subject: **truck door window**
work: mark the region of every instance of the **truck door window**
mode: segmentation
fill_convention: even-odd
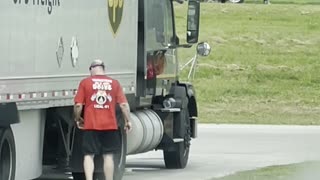
[[[169,0],[145,0],[145,34],[145,40],[146,50],[149,51],[163,49],[169,45],[170,44],[172,44],[173,34],[174,36],[173,29],[173,21],[172,6],[172,2]]]

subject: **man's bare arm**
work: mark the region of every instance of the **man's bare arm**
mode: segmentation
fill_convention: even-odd
[[[130,122],[130,108],[128,103],[121,103],[120,106],[121,110],[124,115],[124,118],[126,123]]]
[[[81,114],[83,109],[83,105],[80,103],[76,103],[74,106],[74,111],[75,121],[77,121],[81,120]]]

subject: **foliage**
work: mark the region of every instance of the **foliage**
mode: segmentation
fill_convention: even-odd
[[[281,124],[301,124],[305,125],[320,124],[320,60],[320,7],[315,0],[280,0],[291,4],[277,4],[281,1],[274,0],[270,6],[250,0],[246,3],[240,4],[201,3],[201,18],[200,41],[206,41],[211,45],[212,49],[210,56],[199,59],[196,76],[193,82],[196,87],[201,122],[218,123]],[[181,44],[185,41],[186,17],[187,3],[183,5],[175,4],[177,29]],[[195,54],[195,48],[190,49],[179,49],[179,56],[181,66]],[[187,70],[183,70],[181,76],[181,80],[186,80]]]

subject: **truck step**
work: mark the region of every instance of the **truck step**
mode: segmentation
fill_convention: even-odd
[[[162,112],[179,112],[182,110],[179,108],[164,108],[160,109]]]
[[[175,143],[183,142],[185,140],[182,138],[174,138],[173,141]]]

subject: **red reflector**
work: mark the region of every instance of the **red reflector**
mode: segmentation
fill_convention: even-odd
[[[52,96],[54,97],[58,96],[58,92],[52,92]]]
[[[41,93],[42,98],[43,97],[47,97],[47,93],[46,92],[42,92],[44,93]]]
[[[18,97],[20,99],[24,99],[25,97],[25,95],[23,94],[19,94]]]
[[[68,96],[69,95],[68,91],[64,90],[63,92],[63,96]]]

